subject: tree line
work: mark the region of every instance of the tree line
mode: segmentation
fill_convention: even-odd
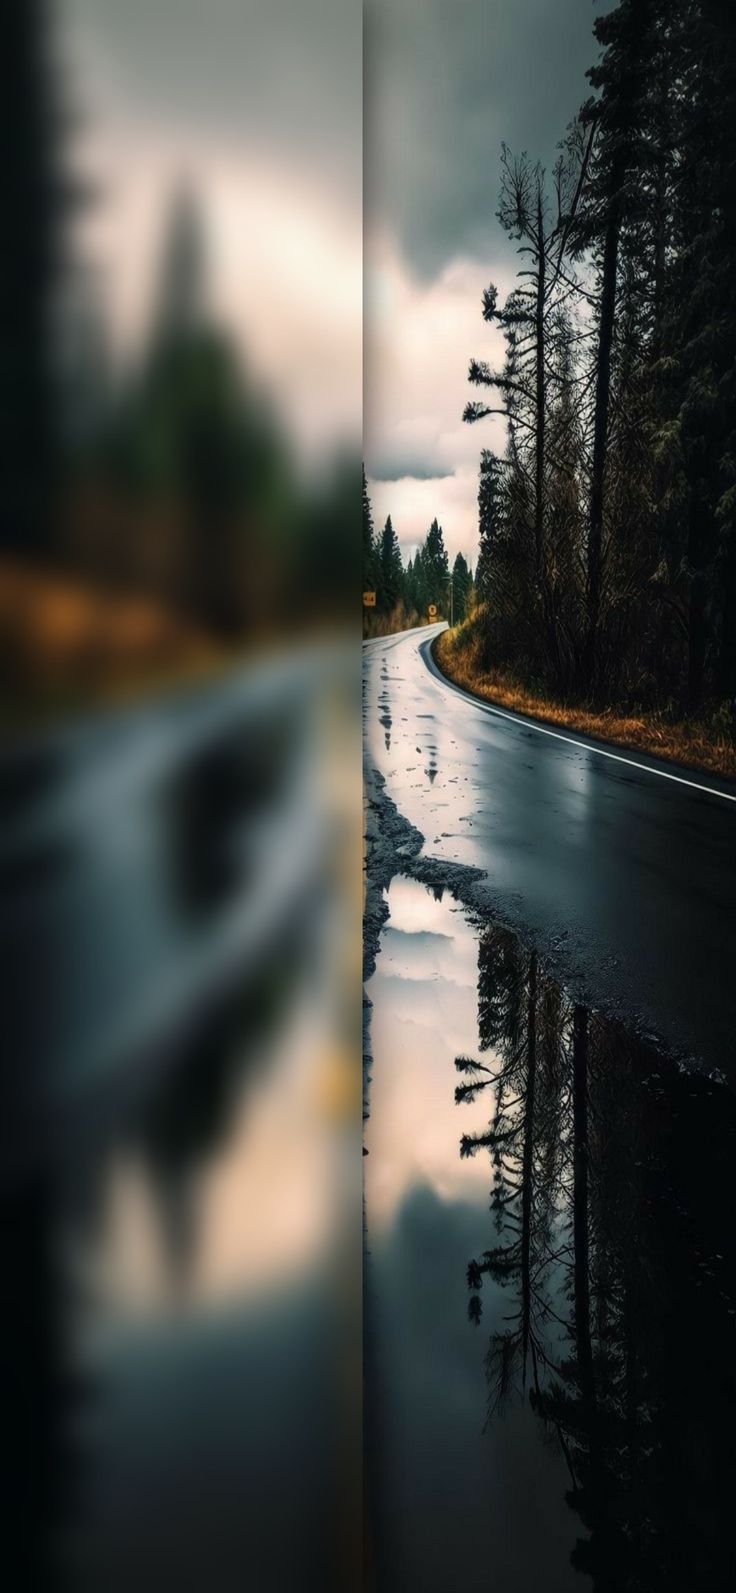
[[[297,626],[347,613],[356,588],[358,461],[351,450],[334,454],[317,474],[304,472],[276,404],[269,400],[243,349],[210,306],[207,288],[208,227],[196,192],[183,186],[163,212],[160,269],[150,285],[151,311],[137,349],[116,357],[110,311],[94,263],[79,244],[79,221],[108,197],[78,171],[69,132],[79,118],[75,87],[60,70],[54,32],[56,0],[6,0],[0,68],[5,187],[0,287],[0,561],[25,561],[113,590],[152,595],[215,634],[228,636]]]
[[[506,353],[500,370],[471,359],[469,381],[488,390],[487,400],[467,404],[463,418],[471,423],[499,413],[508,423],[505,452],[482,452],[479,488],[479,552],[476,580],[489,663],[506,664],[554,692],[695,713],[706,700],[733,699],[736,689],[736,32],[727,0],[624,0],[593,24],[601,55],[587,75],[593,91],[567,130],[551,175],[527,155],[502,148],[499,221],[518,246],[520,266],[516,284],[503,305],[493,283],[483,293],[482,318],[502,333]]]
[[[436,607],[438,614],[458,622],[466,618],[473,609],[475,588],[472,569],[462,552],[457,553],[451,570],[442,527],[434,517],[423,542],[405,564],[397,535],[389,514],[381,532],[375,531],[371,504],[364,470],[363,475],[363,572],[364,590],[376,592],[376,611],[385,618],[393,617],[397,622],[396,628],[426,619],[430,605]]]

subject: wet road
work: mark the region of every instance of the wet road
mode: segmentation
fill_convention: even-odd
[[[335,1547],[334,1514],[351,1511],[352,1443],[337,1389],[337,1370],[354,1346],[343,1310],[345,1222],[357,1267],[360,1256],[359,1126],[343,1104],[355,1065],[343,1039],[345,961],[355,918],[341,886],[353,864],[359,759],[352,664],[338,644],[272,656],[230,675],[129,708],[26,733],[0,757],[0,957],[3,969],[3,1107],[0,1141],[5,1547],[17,1587],[47,1593],[239,1592],[245,1585],[284,1591],[331,1586],[348,1536]]]
[[[730,965],[735,807],[726,789],[696,790],[685,773],[643,758],[640,770],[592,745],[576,746],[468,700],[431,672],[428,649],[435,629],[377,641],[364,647],[366,744],[397,810],[425,837],[421,855],[369,778],[368,878],[379,877],[385,916],[367,991],[370,1017],[365,1134],[365,1429],[370,1585],[378,1593],[477,1593],[491,1585],[501,1593],[684,1593],[733,1587],[736,1259],[731,1192],[736,1123],[731,1034],[735,1003]],[[687,1068],[641,1032],[649,1026],[678,1053],[688,1049],[722,1074]],[[434,861],[485,868],[482,884]]]
[[[261,963],[315,883],[327,845],[318,781],[321,690],[330,664],[317,651],[270,661],[256,670],[242,670],[218,683],[190,688],[117,713],[103,713],[37,732],[4,749],[0,766],[0,954],[4,975],[4,1034],[14,1067],[0,1135],[3,1175],[32,1158],[72,1150],[89,1102],[102,1096],[111,1109],[163,1066],[250,967]]]
[[[367,746],[399,811],[423,833],[427,855],[482,867],[488,874],[482,893],[489,910],[533,940],[577,995],[660,1037],[670,1050],[697,1058],[707,1066],[732,1073],[736,999],[733,965],[736,883],[736,804],[727,784],[643,756],[614,758],[593,743],[571,742],[466,698],[438,675],[428,649],[440,626],[370,642],[364,649]]]

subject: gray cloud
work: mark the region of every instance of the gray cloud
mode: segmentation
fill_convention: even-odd
[[[511,253],[494,218],[497,201],[499,152],[502,140],[551,164],[557,143],[589,89],[584,75],[595,56],[592,0],[385,0],[368,0],[366,15],[366,123],[365,198],[367,214],[390,227],[419,274],[429,278],[458,253],[477,258]]]
[[[455,475],[455,470],[438,470],[436,464],[431,461],[409,461],[395,462],[387,461],[382,463],[379,458],[379,462],[371,467],[371,479],[381,482],[446,480]]]
[[[237,153],[239,147],[289,161],[295,166],[318,162],[320,174],[351,182],[353,192],[359,191],[362,144],[361,76],[362,72],[361,8],[355,0],[185,0],[59,0],[61,27],[87,46],[91,61],[97,62],[114,105],[128,115],[230,142]]]

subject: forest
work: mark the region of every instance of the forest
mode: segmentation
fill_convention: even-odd
[[[469,380],[483,395],[467,404],[463,418],[474,425],[498,414],[506,420],[506,450],[482,449],[479,478],[479,550],[475,580],[478,608],[457,641],[481,671],[500,669],[548,699],[680,718],[710,718],[721,734],[731,737],[736,674],[736,46],[729,0],[624,0],[593,24],[599,59],[587,74],[592,92],[568,127],[551,173],[529,155],[502,148],[498,218],[519,252],[518,279],[503,304],[493,282],[483,291],[482,320],[502,334],[505,355],[498,369],[480,357],[470,361]]]
[[[472,613],[475,603],[475,587],[472,570],[462,552],[457,553],[451,569],[441,524],[434,518],[423,542],[404,564],[398,537],[389,514],[382,530],[376,533],[364,469],[363,473],[362,546],[364,589],[375,595],[375,606],[364,610],[364,635],[383,634],[427,622],[430,606],[435,608],[438,616],[460,624]]]
[[[84,78],[60,67],[63,7],[52,0],[9,0],[4,10],[1,111],[5,136],[4,248],[0,251],[0,620],[1,712],[77,704],[91,693],[198,670],[271,637],[342,623],[357,571],[358,458],[349,445],[335,446],[312,468],[300,457],[282,398],[257,370],[211,291],[216,246],[207,194],[183,164],[160,195],[159,229],[139,329],[124,347],[115,333],[116,301],[105,260],[84,244],[84,230],[120,199],[111,174],[91,182],[78,148],[80,123],[94,130]]]

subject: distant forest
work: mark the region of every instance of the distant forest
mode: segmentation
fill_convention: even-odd
[[[5,0],[0,70],[5,183],[4,242],[0,259],[0,572],[12,562],[100,582],[110,591],[150,593],[216,635],[231,637],[344,616],[356,584],[359,463],[351,451],[335,453],[319,471],[306,472],[296,455],[277,401],[270,401],[234,337],[208,308],[205,284],[209,239],[198,197],[182,180],[177,193],[163,194],[159,275],[151,282],[151,314],[139,349],[124,362],[112,355],[109,306],[93,263],[79,252],[75,229],[80,216],[108,200],[74,171],[72,129],[81,112],[76,89],[59,67],[53,0]]]
[[[375,593],[375,610],[380,629],[399,629],[426,621],[430,606],[434,606],[439,616],[461,622],[472,613],[475,597],[473,573],[462,552],[458,552],[451,570],[441,525],[434,518],[424,541],[404,566],[398,538],[389,515],[382,530],[376,533],[364,470],[363,475],[363,572],[365,589]]]
[[[503,334],[505,357],[500,370],[473,358],[468,377],[485,395],[464,410],[468,423],[499,413],[508,421],[505,453],[482,451],[479,493],[478,611],[470,623],[487,668],[505,667],[550,694],[682,714],[712,709],[728,716],[736,691],[736,34],[732,0],[623,0],[593,25],[600,52],[588,75],[592,92],[567,130],[551,174],[527,154],[502,150],[498,218],[520,253],[518,282],[503,304],[493,283],[483,292],[482,319]]]

